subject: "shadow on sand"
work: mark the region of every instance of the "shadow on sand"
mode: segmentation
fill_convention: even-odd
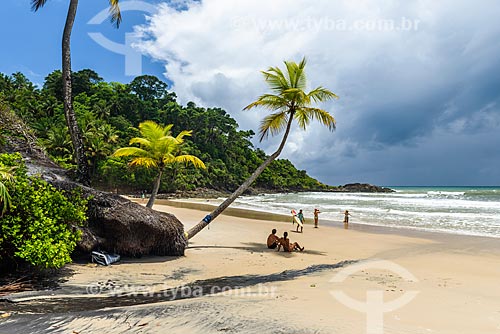
[[[135,291],[128,289],[123,290],[109,291],[104,295],[87,290],[87,295],[82,295],[82,291],[76,291],[73,298],[71,294],[61,295],[54,294],[49,298],[45,296],[35,297],[19,302],[13,302],[7,299],[0,299],[0,309],[9,312],[42,314],[55,313],[67,313],[97,310],[112,307],[119,307],[157,303],[185,299],[191,299],[214,294],[214,291],[220,292],[222,287],[226,289],[239,289],[254,286],[260,284],[292,280],[301,277],[311,274],[328,270],[332,270],[346,266],[357,261],[343,261],[335,264],[325,264],[313,265],[303,269],[286,270],[282,272],[266,275],[249,275],[229,276],[195,281],[186,285],[154,292]]]

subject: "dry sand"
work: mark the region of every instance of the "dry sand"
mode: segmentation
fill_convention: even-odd
[[[109,285],[108,293],[139,291],[146,293],[177,287],[196,281],[220,288],[242,284],[245,288],[214,294],[196,291],[197,282],[191,291],[197,298],[150,303],[143,305],[101,309],[90,311],[32,315],[13,314],[0,320],[0,333],[24,332],[99,333],[109,332],[152,333],[500,333],[500,250],[497,239],[466,237],[441,234],[414,233],[402,230],[397,235],[380,229],[367,231],[320,226],[318,230],[307,224],[303,233],[295,233],[291,223],[265,219],[261,220],[222,215],[191,241],[185,256],[180,258],[156,257],[141,259],[125,259],[119,264],[108,267],[97,267],[84,264],[73,264],[69,266],[75,273],[63,286],[62,291],[84,291],[86,286]],[[286,253],[265,249],[265,239],[273,227],[281,234],[288,230],[291,241],[297,241],[306,248],[304,252]],[[173,213],[189,228],[203,218],[207,211],[158,205],[154,209]],[[350,308],[347,301],[334,298],[333,292],[358,301],[358,307],[366,307],[367,300],[371,302],[366,313]],[[322,265],[333,265],[346,260],[358,261],[352,265],[320,270]],[[382,305],[389,307],[393,301],[393,308],[380,317]],[[412,293],[417,295],[402,306],[401,298],[410,297]],[[100,299],[91,302],[99,309]],[[375,328],[383,321],[384,329]],[[307,272],[301,270],[315,266]]]

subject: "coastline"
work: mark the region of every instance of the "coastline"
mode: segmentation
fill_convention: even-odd
[[[385,333],[497,333],[500,326],[499,291],[498,287],[500,252],[485,238],[480,238],[429,233],[418,235],[404,231],[405,235],[386,233],[381,229],[360,230],[355,228],[346,229],[321,225],[318,230],[306,224],[303,233],[294,233],[289,220],[276,222],[270,218],[248,218],[248,212],[236,210],[233,214],[240,214],[244,217],[222,214],[206,229],[192,239],[184,257],[147,257],[140,259],[125,258],[117,264],[105,268],[78,262],[67,266],[74,273],[58,290],[32,293],[23,303],[1,303],[0,310],[12,314],[0,322],[0,333],[76,332],[80,333],[156,333],[164,331],[179,333],[253,333],[257,332],[306,333],[362,333],[366,331],[366,315],[350,308],[333,297],[331,291],[341,291],[355,300],[366,301],[368,291],[379,291],[386,302],[397,299],[412,291],[419,293],[410,303],[383,315]],[[279,235],[288,230],[291,239],[306,247],[304,252],[287,253],[266,249],[265,239],[272,228],[277,228]],[[207,293],[173,301],[166,295],[158,299],[153,292],[163,293],[182,286],[189,287],[204,286],[233,287],[224,292]],[[199,221],[206,213],[205,206],[200,210],[165,205],[160,201],[154,209],[174,214],[188,229]],[[372,263],[390,263],[390,268],[368,267],[349,274],[342,282],[331,281],[357,264]],[[402,268],[415,277],[412,282],[392,271]],[[56,311],[40,311],[51,299]],[[103,289],[97,294],[88,294],[89,287]],[[128,295],[133,304],[121,303]],[[33,307],[31,315],[23,307]],[[11,297],[22,299],[28,294]]]
[[[439,242],[445,242],[452,245],[472,247],[476,246],[476,249],[486,249],[489,251],[497,251],[500,255],[500,238],[489,236],[480,236],[441,231],[431,231],[415,229],[404,227],[392,227],[368,224],[361,222],[350,222],[348,229],[356,231],[374,234],[394,235],[432,240]],[[184,199],[179,199],[157,200],[157,205],[163,205],[171,207],[195,210],[200,212],[200,220],[211,211],[218,206],[220,201],[216,199],[209,199],[188,198]],[[291,222],[290,216],[282,214],[235,207],[230,207],[223,212],[223,215],[251,219],[281,222]],[[333,221],[320,218],[319,223],[320,227],[327,227],[335,229],[346,229],[341,221]],[[312,226],[312,219],[309,218],[306,222],[305,226]],[[129,198],[130,199],[140,203],[140,200]]]

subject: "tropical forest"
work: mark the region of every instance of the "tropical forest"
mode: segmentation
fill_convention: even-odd
[[[194,165],[176,162],[166,165],[159,184],[159,193],[169,193],[207,188],[224,192],[234,191],[266,158],[265,152],[253,146],[251,140],[255,133],[251,130],[240,130],[238,124],[225,110],[216,107],[210,108],[201,107],[192,102],[182,105],[177,102],[175,92],[169,91],[167,84],[154,76],[146,75],[136,77],[129,84],[106,82],[94,70],[86,69],[72,73],[72,92],[74,109],[82,135],[92,187],[123,193],[137,194],[151,191],[157,175],[157,169],[144,164],[131,164],[128,157],[112,155],[117,149],[128,146],[132,138],[141,137],[141,123],[151,121],[160,126],[168,126],[171,133],[176,136],[186,131],[180,150],[197,157],[205,164],[206,168],[198,168]],[[41,87],[31,82],[21,72],[10,75],[0,74],[0,108],[13,112],[29,126],[38,140],[38,144],[61,166],[76,173],[71,137],[65,120],[63,107],[62,72],[57,70],[47,75]],[[297,170],[289,160],[277,159],[271,163],[257,179],[253,187],[266,191],[301,191],[324,190],[330,188],[311,177],[303,170]]]

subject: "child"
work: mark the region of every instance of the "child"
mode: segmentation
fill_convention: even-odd
[[[344,215],[344,223],[346,226],[349,222],[349,218],[350,214],[348,210],[345,210]]]

